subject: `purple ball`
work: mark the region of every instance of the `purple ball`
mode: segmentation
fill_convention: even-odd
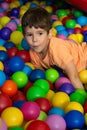
[[[68,28],[66,29],[69,34],[74,34],[75,33],[74,29],[70,28]]]
[[[7,27],[3,27],[0,31],[0,37],[5,40],[9,40],[10,38],[11,33],[12,33],[11,29]]]
[[[59,88],[58,91],[61,91],[67,93],[69,95],[75,91],[75,90],[74,86],[70,83],[66,83],[62,84]]]

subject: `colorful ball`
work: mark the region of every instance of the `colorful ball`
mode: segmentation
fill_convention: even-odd
[[[4,110],[3,111],[1,114],[1,118],[5,121],[7,126],[10,127],[17,126],[21,126],[23,122],[23,114],[20,109],[19,109],[15,107],[9,107]]]
[[[33,102],[31,102],[28,101],[24,103],[21,107],[22,108],[20,108],[24,116],[24,119],[27,121],[31,120],[35,120],[39,115],[40,113],[40,109],[39,105],[35,102],[31,101]]]
[[[14,127],[10,127],[9,130],[24,130],[24,128],[19,126],[12,126]]]
[[[63,92],[56,92],[53,96],[51,102],[54,108],[55,107],[59,107],[63,109],[66,108],[67,104],[69,104],[70,100],[69,96],[67,96],[69,95]]]
[[[11,97],[15,95],[17,93],[18,89],[18,88],[15,82],[11,80],[6,80],[1,89],[3,90],[1,91]]]
[[[68,28],[73,28],[71,29],[75,28],[76,23],[75,20],[71,19],[69,20],[67,20],[65,25],[67,29]]]
[[[55,130],[59,130],[57,129],[62,130],[66,130],[66,123],[63,117],[59,115],[53,114],[51,115],[50,115],[46,118],[46,122],[50,128],[50,129]]]
[[[0,23],[4,28],[5,26],[10,20],[11,19],[7,16],[3,16],[0,20]]]
[[[24,61],[21,57],[17,56],[12,57],[9,61],[9,67],[12,72],[21,71],[24,67]]]
[[[50,128],[48,124],[44,121],[40,120],[36,120],[32,121],[27,127],[26,130],[50,130]]]
[[[17,84],[18,88],[23,88],[28,82],[28,77],[25,73],[21,71],[16,71],[18,72],[13,73],[11,79]]]
[[[79,76],[82,83],[85,84],[87,83],[87,70],[83,70],[79,72]]]
[[[65,116],[64,118],[66,122],[66,125],[68,129],[76,129],[74,128],[80,129],[84,127],[85,125],[85,120],[84,115],[80,112],[75,110],[71,110],[73,111],[68,112]]]
[[[59,74],[57,70],[52,68],[49,68],[51,69],[47,69],[45,72],[46,76],[47,77],[45,78],[53,83],[55,83],[58,78],[59,78]]]
[[[12,32],[10,36],[10,41],[11,41],[15,44],[17,45],[20,44],[23,38],[23,36],[22,32],[16,30]]]
[[[2,87],[2,86],[5,82],[6,81],[6,77],[5,73],[1,70],[0,71],[0,87]]]
[[[7,126],[5,122],[1,117],[0,119],[0,130],[7,130]]]

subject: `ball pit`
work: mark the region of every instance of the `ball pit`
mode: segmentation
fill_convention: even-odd
[[[70,81],[63,71],[56,67],[50,68],[46,70],[43,70],[39,68],[35,69],[31,61],[29,53],[30,47],[24,37],[22,33],[22,28],[21,21],[23,14],[28,10],[26,9],[35,7],[39,5],[45,8],[52,16],[52,21],[53,33],[52,35],[65,40],[69,40],[73,44],[81,44],[81,42],[87,42],[87,17],[85,12],[84,14],[85,7],[81,10],[72,6],[68,4],[64,1],[48,1],[38,0],[34,1],[22,0],[1,0],[0,3],[0,117],[1,115],[0,122],[0,129],[3,130],[43,130],[63,130],[74,129],[72,130],[79,129],[77,130],[83,129],[87,129],[87,91],[80,89],[75,90]],[[87,73],[85,69],[78,73],[82,83],[86,86],[87,82]],[[84,3],[82,1],[81,5]]]

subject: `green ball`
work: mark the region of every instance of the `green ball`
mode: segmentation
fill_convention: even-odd
[[[78,10],[75,10],[74,13],[73,13],[76,18],[77,18],[83,15],[82,11]]]
[[[73,28],[71,29],[75,28],[76,23],[75,20],[71,19],[69,20],[67,20],[65,24],[66,28]]]
[[[57,16],[59,17],[63,16],[67,16],[67,11],[63,9],[62,9],[58,11]]]
[[[74,92],[77,92],[83,95],[84,98],[87,99],[87,92],[83,89],[79,89],[81,88],[78,89]]]
[[[82,105],[84,105],[85,101],[86,101],[85,97],[81,94],[77,92],[75,92],[71,94],[70,97],[70,101],[73,101],[78,102]]]
[[[11,78],[17,85],[19,89],[25,87],[25,86],[28,82],[28,77],[25,73],[21,71],[18,71],[14,73],[13,74]]]
[[[55,82],[59,77],[59,72],[55,69],[51,68],[45,71],[46,77],[46,79],[52,82],[52,83],[56,83]]]
[[[41,120],[45,121],[47,117],[47,115],[44,111],[40,111],[40,113],[37,119],[37,120]]]
[[[8,129],[9,130],[24,130],[24,128],[17,126],[15,126]]]
[[[26,93],[26,97],[28,101],[33,101],[37,99],[42,97],[45,98],[46,96],[46,94],[41,87],[37,86],[33,86],[29,88]]]
[[[33,85],[36,86],[41,87],[46,94],[49,90],[50,88],[50,87],[49,83],[47,83],[49,82],[44,79],[39,79],[35,81]]]

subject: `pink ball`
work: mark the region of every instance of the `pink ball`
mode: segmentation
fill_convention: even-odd
[[[7,130],[7,127],[5,122],[1,117],[0,119],[0,130]]]
[[[4,16],[4,12],[0,12],[0,18]]]
[[[27,121],[36,119],[39,115],[40,113],[40,109],[39,105],[35,102],[31,101],[27,101],[20,107],[22,108],[20,108],[23,113],[25,121],[26,120]]]
[[[15,22],[8,22],[6,26],[7,27],[11,29],[13,31],[15,31],[17,28],[17,26]]]
[[[60,77],[59,79],[58,77],[58,81],[57,79],[55,83],[55,88],[58,90],[61,85],[65,83],[71,83],[69,79],[66,77]]]
[[[3,2],[2,4],[1,2],[1,7],[5,10],[7,10],[9,8],[9,4],[7,2]]]
[[[58,38],[66,40],[68,38],[66,36],[62,34],[58,34],[57,36]]]
[[[53,114],[51,115],[50,115],[46,118],[46,122],[50,128],[52,130],[66,130],[66,123],[63,117],[59,115]]]

